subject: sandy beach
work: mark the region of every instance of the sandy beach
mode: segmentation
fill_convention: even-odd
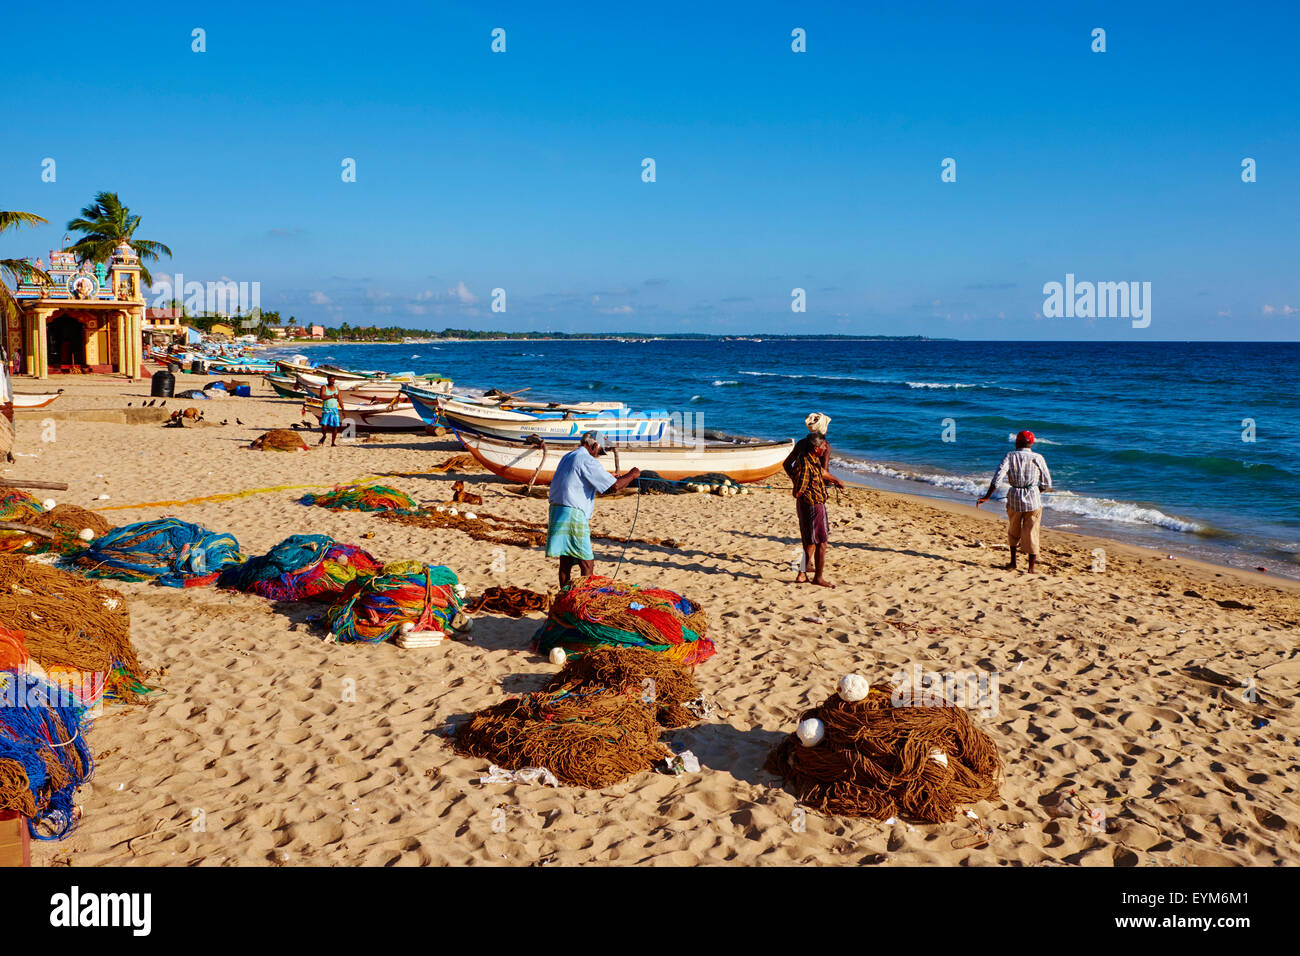
[[[98,767],[80,796],[85,818],[70,839],[33,846],[33,865],[799,864],[944,865],[1267,865],[1300,863],[1300,798],[1288,776],[1298,768],[1300,587],[1286,582],[1057,531],[1048,515],[1040,574],[1008,572],[1003,515],[855,487],[831,501],[830,590],[792,583],[798,532],[788,483],[782,475],[747,497],[643,496],[634,534],[676,546],[629,545],[620,578],[677,590],[704,606],[718,651],[695,675],[717,713],[711,719],[665,736],[699,756],[699,774],[648,773],[602,791],[480,782],[488,763],[456,755],[444,738],[448,725],[505,696],[538,688],[557,668],[527,650],[542,615],[517,620],[481,614],[468,642],[422,650],[326,644],[307,627],[318,606],[278,606],[253,595],[108,582],[129,598],[134,647],[165,690],[146,706],[112,709],[91,730]],[[326,533],[387,560],[416,559],[450,566],[473,595],[494,583],[553,590],[556,570],[540,549],[509,547],[495,564],[492,547],[455,531],[407,527],[371,515],[304,507],[296,499],[312,487],[183,504],[191,499],[280,486],[328,486],[378,475],[420,501],[446,501],[457,476],[485,500],[478,512],[543,521],[547,502],[522,497],[490,474],[421,475],[459,449],[447,440],[409,434],[373,437],[298,453],[243,450],[262,431],[300,421],[299,405],[255,381],[254,397],[166,404],[201,406],[210,424],[186,429],[58,419],[76,409],[116,409],[148,400],[148,383],[89,376],[60,381],[66,392],[47,412],[18,416],[16,461],[2,475],[69,482],[56,499],[98,510],[114,525],[170,515],[236,535],[245,553],[260,553],[293,533]],[[933,672],[996,672],[996,713],[975,718],[992,736],[1006,766],[1001,798],[948,825],[888,823],[801,813],[779,779],[761,768],[768,751],[849,671],[880,681],[914,666]],[[632,526],[636,494],[597,501],[594,531],[623,537]],[[596,542],[597,572],[611,573],[622,546]],[[211,381],[179,374],[176,391]],[[1105,549],[1105,570],[1093,571],[1097,548]]]

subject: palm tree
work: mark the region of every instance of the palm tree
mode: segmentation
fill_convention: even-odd
[[[0,259],[0,272],[16,287],[27,271],[38,280],[50,281],[48,274],[22,259]],[[24,225],[36,225],[48,223],[46,219],[31,213],[12,211],[0,211],[0,232]],[[18,313],[18,305],[7,285],[0,280],[0,314],[7,318],[16,318]]]
[[[171,249],[159,242],[132,238],[141,221],[141,216],[131,214],[129,208],[123,205],[116,193],[99,192],[93,203],[82,209],[80,218],[68,222],[67,229],[85,234],[69,249],[76,254],[79,262],[107,262],[117,247],[125,240],[140,258],[141,281],[145,287],[152,286],[152,277],[145,265],[145,261],[156,261],[161,255],[172,256]]]

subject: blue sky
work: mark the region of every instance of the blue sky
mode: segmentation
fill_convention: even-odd
[[[176,254],[154,272],[261,283],[262,305],[310,321],[516,329],[907,334],[990,339],[1300,339],[1300,151],[1297,5],[1100,4],[898,5],[884,11],[857,4],[583,4],[558,13],[535,4],[321,3],[287,9],[234,2],[199,8],[60,4],[60,28],[110,51],[99,61],[9,56],[0,66],[10,108],[0,160],[0,207],[37,212],[52,225],[0,237],[0,256],[45,255],[96,190],[114,190],[145,220],[139,235],[168,243]],[[1044,282],[1078,280],[1152,282],[1151,326],[1135,330],[1127,319],[1042,318]],[[490,312],[491,289],[506,289],[506,313]],[[1257,160],[1257,182],[1241,182],[1242,158]],[[957,182],[940,182],[941,161],[956,159]],[[806,289],[807,312],[790,311],[793,288]],[[491,53],[491,30],[506,30],[506,53]],[[793,28],[806,30],[807,53],[791,52]],[[341,181],[342,159],[356,159],[356,183]],[[1095,27],[1106,29],[1106,53],[1090,51]],[[206,30],[206,53],[191,51],[193,28]],[[56,160],[56,182],[41,182],[44,158]],[[642,182],[643,158],[655,159],[656,182]]]

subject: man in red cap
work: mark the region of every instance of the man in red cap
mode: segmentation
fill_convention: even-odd
[[[1034,573],[1039,552],[1039,532],[1042,510],[1041,492],[1052,489],[1052,479],[1046,463],[1042,456],[1030,449],[1036,439],[1032,432],[1025,430],[1016,435],[1016,449],[1007,453],[1001,462],[985,494],[976,501],[977,508],[991,498],[998,484],[1005,479],[1010,485],[1006,501],[1009,520],[1008,534],[1010,547],[1009,569],[1016,569],[1018,549],[1028,556],[1028,572]]]

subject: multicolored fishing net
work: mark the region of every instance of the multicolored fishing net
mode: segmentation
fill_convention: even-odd
[[[419,509],[417,503],[408,495],[391,487],[375,484],[353,484],[340,486],[320,494],[307,494],[300,500],[303,505],[313,505],[334,510],[357,510],[369,512],[381,511],[403,513],[416,513]]]
[[[171,518],[164,518],[118,527],[99,537],[82,553],[65,561],[65,566],[86,576],[142,582],[152,580],[169,587],[201,586],[214,583],[225,568],[244,562],[234,535],[212,532],[201,526]]]
[[[45,509],[40,501],[28,493],[18,489],[2,489],[0,493],[0,520],[23,523],[43,513]]]
[[[411,561],[386,564],[380,573],[367,579],[347,601],[330,609],[327,618],[337,641],[341,643],[378,643],[394,637],[405,623],[411,622],[416,630],[448,630],[461,610],[461,591],[457,577],[449,568]]]
[[[693,602],[673,591],[637,586],[594,575],[576,581],[560,591],[552,604],[547,621],[534,637],[534,649],[545,655],[557,646],[576,653],[604,645],[638,647],[666,654],[682,664],[698,664],[715,654],[715,645],[707,636],[707,615]]]
[[[0,671],[0,809],[14,810],[28,818],[32,837],[43,840],[62,839],[73,830],[78,816],[74,801],[75,790],[91,777],[94,761],[84,733],[88,724],[83,706],[50,682],[16,670]]]
[[[349,593],[366,578],[379,572],[383,565],[362,548],[337,542],[327,535],[294,535],[279,543],[266,554],[250,558],[245,562],[222,571],[218,586],[256,594],[275,601],[295,601],[325,595],[331,598]]]

